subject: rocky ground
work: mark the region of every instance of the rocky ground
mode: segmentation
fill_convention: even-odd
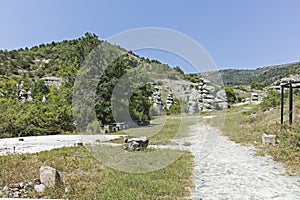
[[[195,161],[194,178],[195,188],[191,191],[193,199],[202,199],[206,200],[211,199],[252,199],[263,200],[272,199],[289,200],[300,199],[300,177],[295,177],[283,176],[285,170],[280,164],[275,162],[269,157],[265,157],[257,156],[253,146],[242,146],[231,141],[227,137],[223,136],[218,129],[202,125],[191,126],[191,137],[185,138],[182,142],[186,143],[190,141],[190,150],[195,157]]]
[[[19,154],[30,153],[35,153],[43,151],[47,151],[58,148],[65,147],[69,147],[76,146],[84,144],[100,143],[101,142],[119,138],[122,135],[64,135],[50,135],[48,136],[36,136],[17,138],[10,138],[0,139],[0,156],[3,156],[15,153]]]
[[[257,156],[253,146],[242,146],[231,141],[226,137],[217,129],[201,124],[199,124],[191,127],[191,136],[186,138],[173,140],[180,145],[149,145],[149,147],[156,148],[164,148],[188,150],[195,156],[194,178],[195,188],[191,189],[192,198],[197,200],[202,199],[206,200],[213,199],[245,199],[264,200],[268,199],[289,200],[300,199],[300,177],[291,177],[282,175],[287,171],[279,164],[268,157]],[[67,136],[61,136],[58,135],[54,136],[25,137],[23,141],[19,141],[19,138],[0,139],[0,155],[7,155],[13,153],[32,153],[61,147],[78,145],[80,142],[89,143],[109,140],[120,136],[86,136],[83,138],[79,135]]]

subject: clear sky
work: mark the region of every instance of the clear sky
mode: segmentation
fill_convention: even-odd
[[[72,39],[83,36],[85,32],[95,33],[102,40],[120,32],[135,28],[148,27],[159,27],[172,29],[183,33],[195,40],[207,50],[219,69],[230,68],[236,68],[249,69],[271,65],[300,61],[300,1],[296,0],[190,0],[183,1],[169,0],[129,0],[125,1],[107,0],[0,0],[0,17],[1,21],[0,38],[0,49],[15,49],[34,46],[43,43]],[[180,65],[187,72],[193,71],[180,60],[164,54],[145,50],[141,55],[167,62],[172,66]]]

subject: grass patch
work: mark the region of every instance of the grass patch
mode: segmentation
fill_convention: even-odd
[[[178,138],[187,137],[189,134],[189,126],[196,125],[199,121],[199,120],[198,116],[192,116],[186,115],[188,116],[172,116],[168,117],[163,125],[162,129],[156,134],[152,137],[150,139],[151,144],[169,144],[171,143],[170,139],[174,139]]]
[[[123,134],[128,135],[128,138],[130,138],[142,136],[146,136],[150,139],[148,143],[155,145],[159,145],[170,144],[172,139],[180,138],[189,136],[189,126],[195,125],[195,124],[199,123],[199,115],[187,115],[185,116],[174,116],[162,117],[158,117],[152,120],[150,126],[140,127],[128,129],[121,132],[116,132],[119,134]],[[110,142],[117,143],[123,143],[125,138],[121,137]]]
[[[11,182],[31,180],[39,177],[39,168],[43,165],[49,165],[59,170],[62,176],[63,182],[63,186],[59,187],[54,190],[48,190],[43,194],[38,194],[31,192],[27,194],[27,198],[38,198],[47,196],[51,198],[88,199],[182,199],[190,195],[189,187],[193,186],[192,180],[193,164],[193,159],[191,154],[185,152],[179,159],[167,167],[157,171],[141,174],[135,174],[118,171],[104,166],[97,160],[93,158],[85,148],[64,148],[35,154],[17,155],[13,155],[0,157],[0,186],[4,186]],[[68,188],[69,192],[65,193],[65,188]]]

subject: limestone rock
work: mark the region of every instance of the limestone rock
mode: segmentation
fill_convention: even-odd
[[[146,137],[138,137],[140,138],[135,138],[127,139],[129,138],[124,138],[124,149],[127,150],[131,151],[136,150],[142,150],[146,149],[149,143],[149,139]]]
[[[209,92],[207,93],[214,93],[216,89],[215,88],[215,87],[207,85],[203,85],[203,89],[207,91]]]
[[[49,188],[54,187],[58,184],[61,183],[61,177],[58,171],[55,169],[51,167],[47,166],[42,166],[40,169],[40,179],[41,183],[45,185],[45,186]]]
[[[189,98],[188,107],[187,109],[189,114],[195,114],[199,112],[199,108],[198,103],[199,96],[198,91],[193,88]]]
[[[219,90],[221,91],[217,92],[215,100],[216,104],[216,109],[220,110],[224,109],[227,109],[229,105],[228,104],[225,90]]]
[[[266,134],[264,133],[262,136],[262,141],[263,145],[275,145],[276,141],[276,135]]]
[[[166,106],[168,110],[174,103],[174,96],[171,88],[168,88],[169,91],[168,96],[166,102]]]
[[[38,193],[42,193],[45,192],[46,188],[47,187],[43,184],[38,184],[40,185],[35,185],[34,187],[34,191]]]
[[[163,112],[164,108],[162,101],[160,89],[158,86],[155,86],[154,88],[155,90],[153,94],[153,107],[157,109],[158,113],[159,113]]]
[[[218,99],[226,101],[227,99],[225,90],[224,89],[219,91],[218,91],[216,95],[216,99],[217,97]]]

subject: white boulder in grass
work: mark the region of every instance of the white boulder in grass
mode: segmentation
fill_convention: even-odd
[[[38,193],[44,193],[46,189],[46,186],[43,184],[38,184],[40,185],[35,185],[34,187],[34,191]]]
[[[264,133],[262,136],[262,144],[265,145],[275,145],[276,141],[276,135],[273,135]]]
[[[60,174],[57,170],[49,166],[42,166],[40,169],[40,179],[41,183],[45,185],[48,188],[54,187],[62,182]]]

